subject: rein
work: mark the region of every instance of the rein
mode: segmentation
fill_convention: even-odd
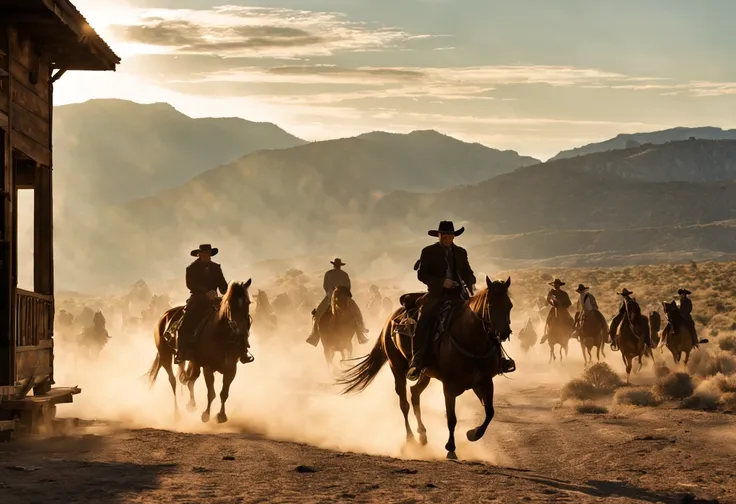
[[[500,348],[502,353],[506,354],[494,329],[493,330],[492,322],[484,317],[479,316],[476,312],[468,307],[473,314],[480,320],[483,329],[488,339],[490,346],[488,350],[483,355],[477,355],[467,350],[456,340],[451,331],[447,331],[451,343],[461,355],[467,358],[478,360],[490,360],[495,356],[496,344]]]

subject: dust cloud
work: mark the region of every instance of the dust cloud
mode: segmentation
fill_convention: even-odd
[[[214,418],[220,406],[219,395],[221,376],[215,376],[218,396],[213,403],[211,423],[202,424],[200,416],[206,405],[206,389],[202,378],[195,386],[196,412],[186,412],[187,393],[177,385],[181,418],[176,422],[173,413],[173,397],[165,371],[161,370],[155,385],[150,391],[144,376],[156,354],[153,338],[153,324],[131,327],[120,317],[108,317],[109,342],[96,358],[89,358],[76,346],[70,334],[56,331],[55,381],[61,386],[79,385],[82,389],[73,404],[60,408],[60,415],[120,423],[124,427],[147,427],[199,433],[226,432],[246,432],[274,439],[306,443],[323,448],[405,458],[444,459],[447,430],[441,385],[434,381],[422,396],[422,414],[428,430],[429,445],[421,449],[407,449],[401,413],[390,370],[387,364],[372,385],[359,395],[343,397],[324,361],[321,346],[315,349],[304,342],[309,332],[311,302],[299,308],[293,308],[288,317],[279,314],[277,329],[270,331],[255,318],[251,336],[251,349],[256,358],[254,363],[239,366],[227,404],[228,423],[217,425]],[[527,353],[522,352],[516,337],[530,316],[522,309],[514,309],[512,323],[515,334],[505,348],[517,362],[517,372],[495,379],[497,406],[553,406],[562,385],[583,371],[583,360],[577,342],[571,340],[569,360],[548,365],[548,345],[535,346]],[[514,462],[503,450],[503,445],[515,436],[514,424],[504,422],[504,411],[500,407],[485,438],[476,444],[465,441],[465,431],[481,423],[483,410],[476,397],[469,391],[458,400],[457,413],[459,422],[456,430],[458,447],[464,459],[507,465]],[[385,260],[355,269],[374,273],[383,295],[391,298],[396,306],[398,294],[419,289],[415,275],[396,275],[397,267]],[[384,320],[380,314],[372,315],[364,308],[371,342],[354,348],[354,359],[367,354],[378,336]],[[267,278],[272,304],[280,281],[283,289],[294,291],[293,283],[285,282],[282,276]],[[360,307],[365,307],[365,294],[372,282],[359,281],[354,291]],[[318,292],[321,275],[306,275],[311,290]],[[118,296],[97,304],[103,307],[122,302]],[[184,300],[180,290],[170,293],[174,302]],[[535,330],[541,335],[543,321],[537,316]],[[250,295],[254,297],[261,286],[254,283]],[[415,429],[415,417],[410,413],[411,426]],[[77,306],[95,301],[82,299]],[[485,276],[479,275],[479,286]]]

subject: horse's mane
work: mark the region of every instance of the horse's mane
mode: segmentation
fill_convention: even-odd
[[[486,321],[490,315],[489,303],[488,301],[492,291],[496,287],[502,287],[506,290],[506,282],[497,280],[492,282],[489,288],[480,290],[469,299],[469,307],[477,316]]]
[[[330,304],[331,310],[334,314],[336,310],[336,301],[339,293],[344,293],[347,297],[351,297],[351,293],[350,289],[345,286],[337,286],[333,291],[330,297]]]
[[[238,299],[243,299],[245,303],[249,303],[248,293],[248,289],[244,283],[238,282],[231,282],[225,294],[222,299],[218,314],[218,318],[221,320],[229,320],[231,317],[231,307],[233,302]]]

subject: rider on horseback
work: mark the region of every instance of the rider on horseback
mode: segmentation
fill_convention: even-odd
[[[682,316],[686,320],[688,329],[691,335],[694,347],[698,347],[699,341],[696,331],[694,321],[691,315],[692,309],[692,301],[687,296],[691,294],[691,292],[685,289],[678,289],[678,295],[680,296],[679,305],[679,311]],[[675,333],[678,331],[678,327],[672,327]]]
[[[600,327],[604,328],[608,325],[606,319],[599,310],[595,297],[589,292],[589,288],[580,283],[576,291],[579,295],[575,317],[575,327],[579,329],[583,327],[586,319],[591,316],[597,318],[600,324]]]
[[[186,284],[191,294],[187,301],[182,322],[178,331],[177,342],[177,352],[175,358],[175,363],[191,360],[195,340],[198,332],[215,309],[218,301],[217,289],[224,295],[227,291],[228,285],[225,279],[220,265],[210,260],[219,252],[218,248],[214,248],[209,244],[201,244],[199,248],[191,251],[191,255],[197,258],[186,269]]]
[[[467,251],[453,243],[455,238],[464,232],[464,226],[456,231],[452,221],[441,221],[437,230],[428,231],[429,236],[438,237],[438,242],[423,249],[419,261],[415,263],[418,279],[428,287],[428,292],[421,300],[418,319],[412,342],[412,356],[407,375],[409,381],[417,381],[425,366],[424,355],[439,311],[447,300],[459,300],[468,298],[468,290],[472,291],[476,279],[468,261]]]
[[[548,339],[549,331],[552,321],[556,318],[569,323],[570,328],[574,327],[574,322],[570,315],[568,309],[573,305],[568,294],[560,288],[566,284],[559,279],[555,279],[550,285],[553,287],[547,295],[546,302],[553,307],[548,314],[546,321],[544,335],[541,341],[542,344]]]
[[[611,323],[609,334],[611,345],[614,350],[618,345],[616,336],[620,325],[623,319],[630,313],[634,316],[640,315],[641,311],[639,306],[635,299],[631,297],[634,293],[625,288],[624,288],[621,293],[616,293],[623,297],[619,312],[614,318]],[[653,347],[650,331],[646,330],[644,333],[645,345],[649,347]],[[631,324],[636,324],[636,320],[629,319]]]
[[[350,292],[351,288],[351,282],[348,274],[341,267],[345,265],[340,258],[337,258],[331,262],[333,269],[326,272],[324,276],[323,285],[325,296],[317,308],[313,313],[313,324],[312,331],[306,342],[316,347],[320,340],[318,328],[319,322],[330,307],[330,302],[332,294],[336,287],[346,287]],[[356,335],[359,343],[364,345],[368,340],[365,335],[368,331],[364,324],[362,314],[356,302],[352,299],[352,294],[349,305],[356,324]]]

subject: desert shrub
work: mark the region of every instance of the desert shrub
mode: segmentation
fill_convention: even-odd
[[[624,388],[617,390],[614,396],[614,404],[640,406],[656,406],[661,402],[654,394],[650,388],[646,387],[636,387],[632,388]]]
[[[591,400],[600,397],[601,393],[589,381],[581,379],[573,379],[562,388],[561,395],[561,400],[565,401],[569,399],[583,400]]]
[[[622,380],[614,370],[606,362],[599,362],[586,369],[583,375],[583,379],[589,382],[598,390],[602,392],[611,392],[622,385]]]
[[[736,354],[736,334],[729,334],[727,335],[723,335],[719,337],[717,342],[721,350],[732,353],[732,354]]]
[[[736,373],[736,355],[720,350],[715,352],[706,348],[702,348],[692,353],[688,365],[689,372],[695,375],[703,377],[713,376],[719,373],[728,375]]]
[[[582,402],[575,406],[576,411],[581,414],[604,414],[608,413],[608,409],[606,407],[590,402]]]
[[[692,379],[690,375],[686,373],[678,372],[679,373],[670,374],[660,379],[652,388],[652,392],[657,398],[664,399],[684,399],[692,395],[695,387]]]

